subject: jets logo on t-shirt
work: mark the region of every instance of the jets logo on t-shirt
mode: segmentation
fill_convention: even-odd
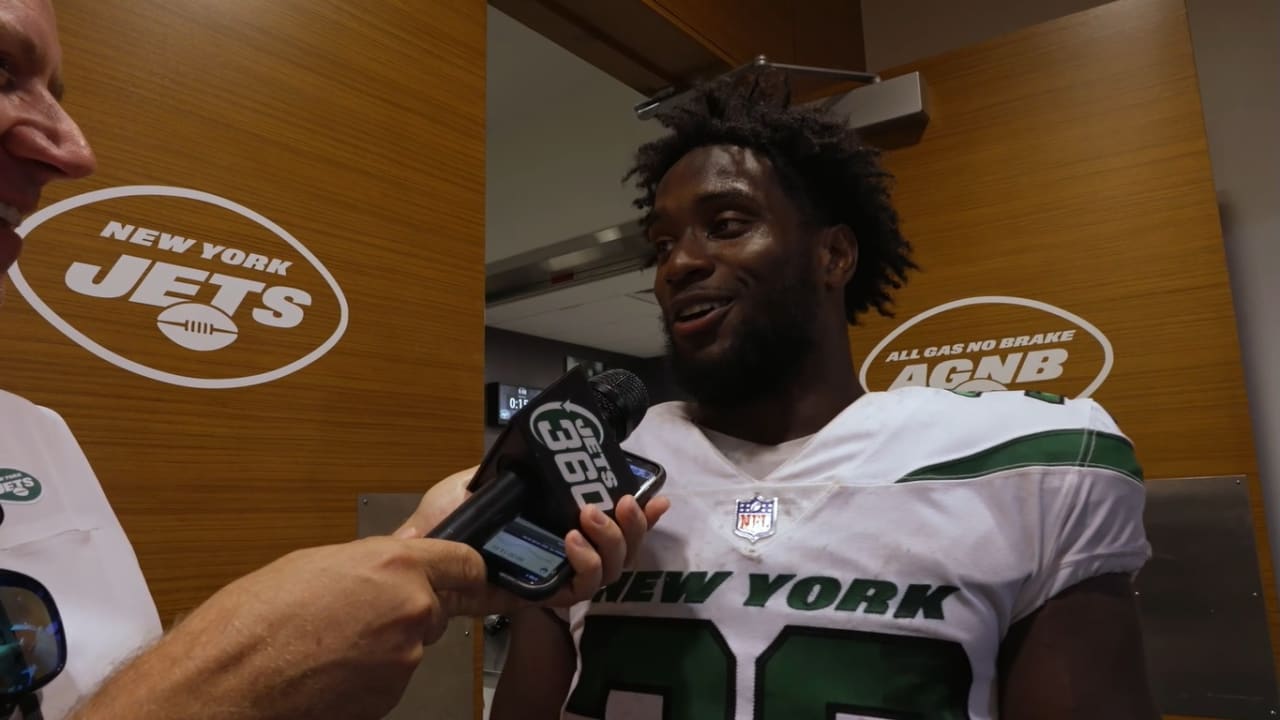
[[[33,476],[26,472],[16,469],[0,468],[0,502],[21,503],[31,503],[36,501],[41,497],[42,491],[41,483]]]

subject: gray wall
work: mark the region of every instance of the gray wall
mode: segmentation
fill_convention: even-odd
[[[1261,480],[1264,491],[1273,558],[1280,554],[1280,408],[1280,324],[1275,319],[1280,303],[1280,3],[1275,0],[1188,0],[1189,18],[1214,177],[1222,212],[1224,237],[1235,304]],[[878,70],[930,56],[1101,4],[1093,0],[965,0],[862,0],[868,69]]]
[[[622,181],[636,147],[660,134],[660,125],[637,121],[631,108],[644,96],[490,6],[488,10],[486,82],[486,260],[491,262],[635,219],[639,212],[630,204],[636,192]]]
[[[1280,324],[1275,313],[1280,306],[1280,3],[1275,0],[1189,0],[1188,8],[1215,185],[1217,190],[1244,364],[1256,449],[1265,498],[1273,559],[1280,554],[1280,408]]]

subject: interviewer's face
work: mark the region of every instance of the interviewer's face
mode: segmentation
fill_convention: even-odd
[[[54,180],[84,177],[94,170],[95,160],[88,143],[79,128],[61,107],[61,53],[53,10],[49,0],[0,0],[0,282],[21,251],[22,243],[14,228],[36,208],[44,185]]]

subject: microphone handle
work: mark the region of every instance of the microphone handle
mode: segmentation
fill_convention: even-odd
[[[501,528],[520,514],[529,490],[528,482],[509,470],[503,470],[493,480],[479,488],[425,537],[463,542],[478,549]]]

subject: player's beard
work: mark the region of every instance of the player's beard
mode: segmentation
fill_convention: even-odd
[[[780,284],[753,298],[752,306],[736,308],[738,312],[744,312],[735,335],[718,357],[706,359],[692,358],[681,355],[672,339],[669,325],[663,323],[667,338],[667,357],[675,382],[701,406],[720,409],[731,409],[768,395],[795,380],[804,362],[816,345],[816,312],[819,301],[817,280],[805,268],[797,267]]]

